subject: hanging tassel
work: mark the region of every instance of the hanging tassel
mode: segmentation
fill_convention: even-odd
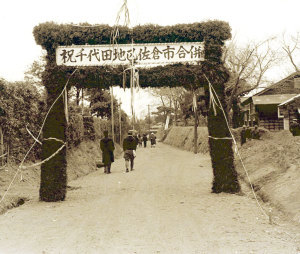
[[[68,101],[67,89],[65,89],[64,97],[62,98],[64,98],[64,102],[65,114],[67,125],[69,122],[68,107],[67,101]]]
[[[135,69],[135,80],[137,91],[138,92],[140,87],[139,80],[139,73],[137,69]]]
[[[197,108],[197,104],[196,95],[193,91],[193,111],[196,112]]]
[[[212,105],[214,113],[215,117],[217,115],[216,106],[218,106],[218,105],[215,99],[214,95],[212,91],[212,85],[206,75],[204,73],[204,76],[208,82],[209,88],[209,94],[210,92],[209,99],[210,97],[209,105],[209,109],[210,109]]]
[[[134,117],[134,89],[133,91],[134,85],[133,70],[133,68],[131,68],[131,74],[130,81],[131,97],[131,105],[132,117]]]
[[[209,83],[209,87],[210,99],[209,108],[212,106],[213,107],[214,115],[217,116],[216,106],[216,102],[211,88],[211,86]]]
[[[126,84],[126,70],[124,70],[123,73],[123,88],[125,92]]]

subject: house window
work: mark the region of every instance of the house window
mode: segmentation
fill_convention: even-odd
[[[298,78],[294,78],[294,88],[296,88],[300,89],[300,77],[296,77]]]
[[[278,118],[284,118],[284,116],[280,110],[279,106],[278,108],[277,106],[278,114]]]

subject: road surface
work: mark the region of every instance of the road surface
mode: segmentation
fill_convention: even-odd
[[[218,194],[211,194],[212,171],[209,156],[184,151],[159,143],[156,148],[138,148],[135,169],[129,173],[124,173],[124,162],[121,158],[112,165],[112,174],[104,175],[102,169],[86,176],[69,183],[73,188],[68,191],[67,198],[64,202],[51,203],[31,201],[0,216],[0,253],[64,253],[143,254],[159,254],[242,253],[300,253],[300,245],[297,236],[297,229],[290,225],[282,226],[269,224],[268,219],[263,216],[253,199],[246,195]]]

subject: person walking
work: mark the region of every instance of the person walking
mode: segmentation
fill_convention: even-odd
[[[126,172],[129,172],[129,160],[130,162],[130,167],[131,171],[134,170],[134,160],[136,156],[136,152],[137,142],[135,138],[134,139],[133,134],[130,130],[128,133],[128,135],[123,141],[123,146],[124,156],[125,162]]]
[[[137,146],[138,146],[139,138],[138,140],[138,135],[137,134],[133,132],[133,136],[136,141]]]
[[[114,150],[115,148],[114,143],[112,139],[108,137],[108,131],[104,131],[103,134],[104,134],[104,138],[100,140],[100,148],[102,152],[102,161],[104,165],[104,173],[109,174],[111,173],[111,165],[114,161]]]
[[[151,148],[154,147],[155,147],[156,143],[156,137],[154,133],[153,132],[150,134]]]
[[[142,147],[142,138],[141,134],[138,134],[138,143],[139,147]]]
[[[147,141],[148,139],[146,134],[143,134],[143,139],[144,147],[145,149],[147,145]]]
[[[255,124],[254,129],[252,132],[252,139],[258,139],[259,141],[260,137],[260,134],[258,128],[257,124],[256,126]]]

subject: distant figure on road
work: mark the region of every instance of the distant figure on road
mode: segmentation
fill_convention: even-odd
[[[245,136],[248,141],[248,139],[251,140],[252,139],[251,130],[249,127],[250,126],[246,126]]]
[[[156,137],[154,133],[151,133],[150,135],[151,147],[155,147],[156,143]]]
[[[102,152],[102,161],[104,164],[104,173],[109,174],[111,173],[111,165],[114,161],[114,149],[115,149],[113,140],[108,137],[108,131],[104,131],[103,134],[104,134],[104,138],[100,140],[100,148]]]
[[[259,132],[258,127],[256,124],[252,133],[252,139],[260,139],[260,135]]]
[[[134,159],[136,156],[136,150],[137,144],[136,140],[133,136],[133,134],[130,130],[128,133],[128,135],[123,141],[123,146],[124,156],[125,162],[126,172],[129,172],[129,160],[130,162],[130,166],[132,172],[134,165]]]
[[[136,141],[137,146],[139,141],[137,134],[135,133],[133,133],[133,136]]]
[[[147,145],[147,141],[148,139],[146,134],[143,134],[143,139],[144,147],[145,149]]]
[[[241,145],[244,145],[242,144],[246,143],[246,127],[244,124],[242,130],[240,134],[241,141]]]
[[[139,147],[142,147],[142,140],[143,142],[142,137],[139,133],[138,136],[138,143]]]

